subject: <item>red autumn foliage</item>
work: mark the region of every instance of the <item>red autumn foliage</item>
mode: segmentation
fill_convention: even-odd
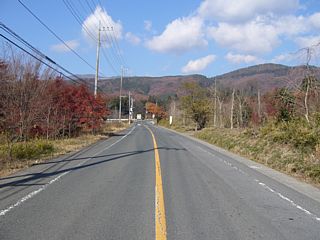
[[[106,102],[104,98],[99,95],[95,98],[88,88],[83,85],[78,86],[67,83],[59,78],[49,83],[46,93],[48,97],[46,108],[47,117],[46,120],[46,130],[48,135],[72,135],[77,134],[80,130],[85,131],[97,131],[101,126],[108,112],[106,108]]]
[[[163,107],[159,106],[156,104],[151,102],[147,102],[146,105],[146,111],[149,113],[154,114],[155,118],[158,120],[160,120],[166,117],[167,115],[167,114],[164,109]]]
[[[5,66],[1,64],[1,80],[3,88],[0,92],[1,103],[0,118],[0,131],[7,134],[10,139],[19,139],[21,140],[36,137],[56,138],[60,137],[77,135],[82,131],[89,132],[95,132],[99,130],[108,113],[106,106],[106,101],[103,97],[99,95],[95,98],[92,93],[85,85],[75,85],[67,82],[60,78],[53,80],[40,79],[36,77],[31,77],[25,74],[27,79],[17,80],[5,72]]]

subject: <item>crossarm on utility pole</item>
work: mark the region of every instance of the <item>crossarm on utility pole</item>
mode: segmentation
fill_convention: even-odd
[[[98,36],[97,50],[96,55],[96,72],[95,77],[94,94],[95,98],[97,95],[97,89],[99,69],[99,63],[100,47],[101,43],[100,38],[100,30],[101,32],[100,26],[100,22],[99,20]]]

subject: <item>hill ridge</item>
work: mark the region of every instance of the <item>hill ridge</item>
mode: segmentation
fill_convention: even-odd
[[[212,77],[208,77],[200,74],[182,75],[173,75],[152,77],[148,76],[137,76],[125,77],[123,80],[123,89],[124,93],[131,91],[132,93],[140,98],[146,98],[149,96],[172,96],[178,94],[179,90],[184,82],[196,82],[205,87],[209,87],[216,79],[219,83],[219,87],[234,88],[245,88],[258,89],[262,92],[270,91],[276,88],[286,87],[289,81],[301,81],[305,73],[305,66],[288,66],[281,64],[267,63],[249,66],[226,73]],[[120,86],[120,77],[103,78],[99,82],[99,87],[110,95],[118,95]],[[312,69],[317,77],[320,78],[320,67],[311,66]],[[93,84],[94,78],[90,77],[85,80]],[[293,75],[295,79],[291,79]]]

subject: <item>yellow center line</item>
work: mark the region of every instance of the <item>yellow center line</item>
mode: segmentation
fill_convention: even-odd
[[[145,126],[149,131],[151,134],[153,140],[155,159],[155,239],[158,240],[165,240],[167,239],[166,234],[167,236],[166,227],[166,223],[165,210],[164,199],[162,183],[161,169],[159,153],[156,140],[154,135],[150,128],[146,126]]]

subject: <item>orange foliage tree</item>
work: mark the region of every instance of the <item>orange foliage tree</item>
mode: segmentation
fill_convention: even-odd
[[[167,114],[162,106],[158,106],[157,104],[151,102],[147,102],[146,105],[146,111],[149,113],[153,114],[157,120],[157,121],[161,121],[160,120],[167,117]]]

